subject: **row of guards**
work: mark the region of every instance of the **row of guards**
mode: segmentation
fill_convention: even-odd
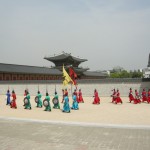
[[[80,89],[78,94],[75,89],[72,95],[73,103],[72,102],[72,107],[69,106],[69,100],[68,93],[67,89],[66,89],[61,91],[63,91],[63,97],[61,103],[64,103],[62,112],[70,112],[70,109],[78,110],[79,108],[78,103],[84,103],[84,101],[82,95],[81,89]],[[36,107],[42,108],[44,104],[45,110],[46,111],[51,111],[50,98],[49,94],[47,91],[46,94],[45,98],[42,102],[42,95],[39,90],[37,93],[37,94],[34,99],[36,104]],[[7,100],[6,105],[10,105],[11,108],[13,108],[17,109],[17,106],[16,101],[17,97],[15,91],[13,90],[11,95],[9,90],[8,89],[6,96],[7,96]],[[23,98],[24,105],[24,109],[32,109],[30,99],[30,95],[28,89],[26,89],[24,93],[24,100]],[[60,109],[60,107],[59,98],[57,93],[55,90],[55,94],[53,99],[52,100],[53,104],[54,104],[53,108],[56,109]],[[12,96],[12,101],[11,99]]]
[[[142,102],[147,102],[149,105],[150,101],[150,88],[147,92],[144,88],[141,94],[138,94],[140,93],[136,90],[138,89],[135,89],[135,94],[133,94],[132,88],[130,88],[128,98],[129,96],[129,101],[130,103],[133,102],[133,104],[140,104]],[[115,90],[115,89],[112,90],[113,92],[111,96],[112,98],[112,103],[119,104],[117,103],[121,103],[122,104],[123,102],[121,98],[120,99],[120,94],[119,89]]]
[[[129,102],[135,104],[140,104],[141,102],[145,102],[150,103],[150,88],[147,92],[144,88],[143,90],[141,94],[141,96],[135,88],[135,94],[133,94],[133,92],[131,88],[130,87],[129,96]],[[39,90],[35,98],[35,101],[37,105],[36,107],[42,107],[44,104],[45,108],[45,111],[51,111],[50,98],[50,97],[47,91],[46,94],[46,96],[44,100],[42,102],[42,95]],[[75,89],[72,95],[73,102],[71,108],[76,110],[79,109],[78,104],[79,103],[84,103],[84,101],[82,95],[81,89],[80,88],[78,93],[76,89]],[[11,95],[8,89],[6,96],[7,94],[7,100],[6,105],[10,105],[11,108],[13,108],[17,109],[16,99],[17,99],[14,89],[12,92],[12,94]],[[68,93],[67,89],[61,91],[63,92],[63,97],[61,103],[64,103],[63,110],[65,112],[70,112],[69,100]],[[119,89],[115,90],[114,88],[111,96],[112,98],[112,103],[118,104],[119,103],[123,103],[122,99],[120,98],[120,94]],[[29,91],[27,90],[25,90],[24,97],[25,95],[23,102],[24,100],[24,105],[25,109],[31,109],[30,96]],[[60,109],[60,105],[58,95],[56,91],[53,99],[52,100],[53,104],[54,104],[53,108],[58,109]],[[93,104],[100,104],[100,99],[97,91],[95,88],[94,93],[94,99]],[[12,97],[12,100],[9,98]]]
[[[70,83],[76,86],[77,85],[76,78],[77,80],[77,75],[72,67],[69,67],[69,76],[65,69],[63,64],[63,81],[63,86],[65,86],[69,84]],[[50,97],[47,91],[46,92],[46,96],[42,104],[42,100],[41,98],[42,96],[39,90],[39,86],[38,88],[38,92],[36,97],[35,98],[35,102],[37,103],[37,107],[42,107],[44,104],[45,108],[45,111],[51,111],[50,101]],[[12,95],[10,93],[8,88],[7,95],[7,102],[6,106],[7,105],[11,104],[10,105],[11,108],[17,108],[16,101],[16,95],[14,90],[12,91]],[[25,96],[24,100],[24,103],[25,109],[31,109],[30,96],[29,92],[26,88],[24,95]],[[82,93],[80,89],[79,91],[79,97],[78,99],[77,95],[75,91],[72,95],[73,100],[73,104],[72,109],[78,109],[78,107],[76,108],[74,108],[74,103],[84,102],[82,97]],[[60,109],[60,106],[57,91],[56,93],[56,88],[55,91],[55,95],[52,101],[54,105],[53,108],[57,108]],[[69,105],[69,101],[68,94],[64,93],[63,94],[63,101],[61,102],[65,101],[64,104],[64,109],[66,106],[65,104],[68,103]],[[10,96],[12,96],[12,99],[10,102]],[[65,109],[62,110],[65,111]]]
[[[150,103],[150,88],[146,94],[146,92],[144,88],[140,98],[140,96],[136,89],[135,92],[135,96],[134,98],[132,90],[130,87],[129,98],[130,104],[133,100],[134,104],[142,103],[140,102],[145,102]],[[76,78],[77,80],[77,75],[72,67],[69,67],[69,74],[68,74],[63,65],[63,86],[67,86],[70,83],[74,85],[76,85],[75,86],[77,90],[77,85]],[[45,108],[45,111],[51,111],[50,101],[50,97],[48,93],[49,92],[46,92],[46,96],[42,104],[42,100],[41,98],[42,96],[39,90],[38,89],[38,93],[36,97],[35,98],[35,102],[37,103],[37,107],[42,107],[44,104]],[[71,108],[76,110],[79,109],[78,104],[78,103],[82,102],[83,103],[84,101],[82,95],[81,88],[78,93],[79,93],[78,95],[76,89],[72,94],[73,103]],[[63,94],[63,98],[62,103],[64,103],[63,108],[63,112],[70,112],[69,100],[68,93],[67,89],[63,90],[62,89]],[[112,99],[112,103],[118,104],[119,103],[123,103],[122,99],[120,98],[120,94],[119,89],[115,90],[114,88],[113,90],[113,94],[111,95]],[[24,103],[25,109],[31,109],[30,96],[29,91],[27,90],[25,90],[25,94]],[[58,95],[55,88],[55,95],[52,101],[54,105],[53,108],[57,108],[60,109],[59,98],[58,100]],[[13,99],[10,103],[11,108],[17,108],[16,101],[16,95],[13,89],[12,94]],[[100,104],[100,99],[97,91],[95,88],[94,93],[94,99],[93,104]],[[9,93],[7,93],[7,97],[10,97],[9,96]],[[7,98],[7,105],[9,103]]]

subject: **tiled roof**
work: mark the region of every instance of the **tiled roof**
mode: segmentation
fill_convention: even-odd
[[[62,72],[57,69],[53,69],[46,67],[30,66],[22,65],[8,64],[0,63],[0,72],[6,72],[17,73],[21,73],[36,74],[45,74],[58,75],[62,75]]]
[[[70,54],[66,53],[63,53],[59,55],[54,56],[56,55],[48,57],[44,57],[44,59],[51,61],[56,61],[63,60],[68,58],[72,58],[70,59],[74,60],[78,62],[83,62],[88,60],[86,59],[82,59],[78,57],[75,57]]]
[[[94,71],[86,71],[82,73],[86,76],[89,76],[102,77],[102,76],[105,77],[108,75],[105,73]]]

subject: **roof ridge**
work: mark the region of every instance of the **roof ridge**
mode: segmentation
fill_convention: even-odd
[[[5,65],[18,66],[31,67],[36,67],[43,68],[47,68],[51,69],[52,68],[41,66],[34,66],[24,65],[16,64],[4,63],[0,63],[1,64]]]

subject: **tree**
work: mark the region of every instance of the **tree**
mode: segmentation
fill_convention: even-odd
[[[125,70],[124,70],[120,72],[114,72],[110,73],[110,78],[142,78],[143,77],[143,73],[141,72],[140,71],[140,70],[132,72],[132,71],[129,72]]]

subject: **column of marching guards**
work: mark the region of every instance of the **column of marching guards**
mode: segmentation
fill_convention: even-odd
[[[72,107],[70,107],[69,102],[68,92],[67,89],[61,91],[63,92],[63,97],[61,103],[63,103],[63,107],[62,112],[66,112],[69,113],[70,111],[70,109],[77,110],[79,109],[78,103],[84,103],[84,101],[82,95],[81,88],[77,94],[76,88],[72,94],[72,98],[73,102],[72,103]],[[46,91],[46,95],[43,101],[42,100],[42,95],[39,90],[36,95],[34,101],[35,99],[36,107],[38,108],[42,108],[44,104],[45,109],[43,110],[45,111],[50,111],[52,110],[50,102],[50,97],[48,91]],[[7,100],[6,105],[10,105],[10,108],[14,108],[17,109],[17,105],[16,103],[17,97],[15,91],[13,90],[11,94],[9,90],[7,90],[6,97],[7,95]],[[23,101],[24,105],[24,109],[28,109],[30,110],[32,109],[30,99],[30,94],[28,90],[26,89],[24,92],[24,97]],[[53,109],[60,109],[60,104],[58,95],[56,91],[55,92],[54,96],[52,100],[53,104]],[[12,96],[12,100],[11,98]]]
[[[84,103],[84,101],[82,95],[81,88],[77,93],[77,89],[76,88],[72,94],[72,105],[70,108],[68,93],[67,89],[62,89],[62,93],[63,97],[61,103],[63,103],[63,105],[62,112],[66,112],[69,113],[70,111],[70,109],[77,110],[79,109],[79,103]],[[132,88],[130,88],[128,98],[129,96],[129,102],[134,104],[138,104],[146,102],[146,103],[150,104],[150,88],[147,92],[145,89],[143,89],[141,94],[140,95],[136,88],[133,94],[133,92]],[[36,107],[41,108],[42,108],[44,104],[45,110],[46,111],[51,111],[50,97],[48,92],[46,92],[45,98],[42,102],[42,95],[39,90],[35,98]],[[16,101],[17,97],[15,92],[13,89],[11,94],[9,90],[8,89],[6,94],[7,98],[6,105],[10,105],[10,108],[14,108],[17,109],[17,106]],[[113,89],[112,92],[113,92],[111,96],[112,98],[112,103],[116,104],[120,103],[121,105],[123,102],[120,96],[120,92],[119,89]],[[30,94],[28,90],[26,89],[24,93],[24,100],[23,98],[24,105],[24,109],[32,109],[30,99]],[[56,91],[55,92],[54,96],[52,100],[54,109],[60,109],[60,104],[58,95]],[[97,104],[99,105],[101,100],[98,94],[98,92],[95,88],[94,93],[94,99],[92,103],[93,104]],[[12,96],[12,101],[11,99]]]

